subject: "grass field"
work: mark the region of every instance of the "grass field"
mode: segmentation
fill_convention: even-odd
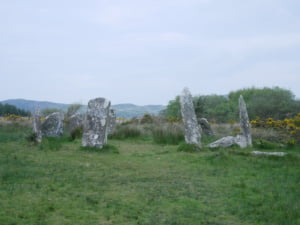
[[[71,141],[67,140],[44,139],[40,145],[33,145],[25,140],[27,128],[16,126],[0,126],[0,225],[54,225],[75,224],[156,225],[160,224],[177,225],[257,225],[300,225],[300,147],[286,150],[289,154],[284,157],[268,156],[253,156],[249,153],[254,149],[241,150],[237,148],[210,150],[206,149],[196,153],[177,152],[177,145],[154,145],[151,139],[109,140],[109,150],[99,151],[80,148],[80,140]]]

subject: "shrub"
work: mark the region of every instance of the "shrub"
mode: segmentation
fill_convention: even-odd
[[[153,119],[151,115],[149,114],[143,114],[145,115],[141,118],[140,123],[142,124],[153,123]]]
[[[258,140],[253,142],[254,147],[262,149],[274,149],[278,147],[279,146],[273,143],[268,141],[261,138]]]
[[[252,126],[256,128],[260,128],[273,129],[279,133],[281,141],[285,142],[285,144],[289,145],[293,145],[300,144],[300,113],[298,113],[295,117],[287,119],[281,120],[275,120],[272,118],[268,118],[264,120],[257,117],[255,120],[251,121]]]
[[[83,126],[80,126],[76,128],[70,132],[71,140],[79,139],[82,138],[83,132]]]
[[[33,132],[31,132],[24,138],[29,142],[35,144],[37,144],[37,133]]]

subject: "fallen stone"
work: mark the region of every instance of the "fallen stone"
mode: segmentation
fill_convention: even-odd
[[[257,155],[268,155],[283,156],[287,154],[283,152],[266,152],[256,151],[252,151],[252,154]]]
[[[245,137],[242,135],[237,135],[236,137],[232,136],[230,136],[224,137],[208,145],[207,146],[207,147],[212,148],[219,148],[217,147],[225,148],[230,147],[236,144],[237,145],[242,148],[244,148],[248,145],[246,145]]]
[[[212,148],[218,148],[216,147],[226,148],[231,146],[235,144],[236,144],[236,138],[232,136],[226,136],[228,137],[224,137],[208,145],[207,147]]]

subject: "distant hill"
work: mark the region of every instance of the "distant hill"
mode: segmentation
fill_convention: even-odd
[[[117,105],[112,105],[112,107],[116,112],[116,116],[120,118],[129,118],[140,117],[145,114],[147,113],[153,115],[158,115],[158,114],[161,110],[165,109],[165,106],[161,105],[153,105],[139,106],[132,104],[115,104]],[[33,112],[36,107],[38,107],[42,110],[46,108],[54,108],[61,109],[65,111],[68,108],[69,104],[56,103],[45,101],[39,101],[20,99],[12,99],[8,100],[2,101],[0,103],[13,105],[19,108],[24,110]],[[83,106],[83,111],[85,111],[87,106]]]

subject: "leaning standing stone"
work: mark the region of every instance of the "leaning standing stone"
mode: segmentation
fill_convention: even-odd
[[[64,113],[62,112],[54,112],[46,117],[45,121],[43,122],[41,127],[42,133],[43,136],[48,137],[60,137],[63,135],[64,121],[63,123],[64,117]]]
[[[239,101],[240,119],[240,127],[241,129],[246,142],[245,145],[248,146],[252,147],[251,129],[250,126],[247,109],[242,95],[240,95]]]
[[[66,123],[66,127],[69,134],[70,132],[70,134],[77,129],[81,127],[83,127],[84,115],[80,114],[75,114],[71,116],[67,119]]]
[[[40,112],[38,108],[36,108],[33,115],[33,132],[35,135],[35,139],[34,141],[38,143],[40,143],[42,140],[41,122],[40,116]]]
[[[202,119],[198,119],[198,122],[200,126],[202,129],[204,135],[210,136],[214,136],[214,134],[208,121],[206,118],[200,118]]]
[[[185,88],[182,93],[180,97],[181,111],[182,118],[184,123],[185,131],[185,140],[187,144],[195,144],[201,147],[201,138],[200,129],[201,129],[198,124],[194,109],[193,101],[192,100],[192,96],[189,91],[188,88]]]
[[[84,123],[84,131],[82,139],[82,146],[85,147],[91,147],[102,148],[103,146],[107,141],[107,130],[109,113],[110,105],[110,101],[104,98],[97,98],[89,101],[86,115]]]

